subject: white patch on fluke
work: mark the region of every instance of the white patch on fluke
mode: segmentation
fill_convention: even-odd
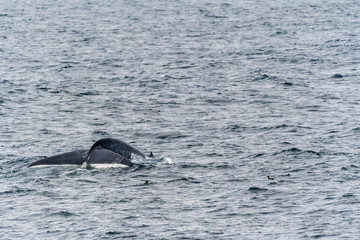
[[[51,167],[60,167],[58,166],[65,167],[78,167],[85,168],[88,166],[95,168],[100,168],[98,169],[107,168],[124,168],[129,167],[129,166],[122,164],[113,164],[115,163],[109,164],[100,164],[102,163],[96,164],[86,164],[86,162],[85,161],[82,165],[74,164],[57,164],[39,165],[32,166],[29,168],[34,168]]]
[[[129,166],[122,164],[89,164],[89,166],[96,168],[122,168],[129,167]]]
[[[34,168],[49,167],[56,167],[60,166],[69,167],[80,166],[77,164],[55,164],[41,165],[42,164],[38,165],[32,166],[29,168]]]

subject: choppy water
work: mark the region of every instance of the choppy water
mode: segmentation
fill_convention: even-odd
[[[0,239],[315,239],[357,239],[360,234],[360,105],[360,40],[360,3],[356,1],[158,1],[41,1],[0,1]],[[28,164],[45,156],[91,146],[93,142],[104,137],[115,137],[128,142],[145,152],[154,152],[157,160],[135,161],[135,167],[124,169],[95,169],[71,167],[27,168]],[[267,180],[267,174],[276,180]]]

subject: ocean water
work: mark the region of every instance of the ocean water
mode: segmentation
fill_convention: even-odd
[[[360,40],[360,2],[353,0],[249,1],[245,0],[211,1],[196,0],[180,1],[101,1],[97,0],[47,1],[1,0],[0,9],[0,239],[357,239],[360,235]],[[124,140],[147,154],[153,152],[156,158],[145,160],[133,159],[134,167],[101,169],[74,167],[27,168],[28,164],[44,157],[91,146],[95,141],[106,136]]]

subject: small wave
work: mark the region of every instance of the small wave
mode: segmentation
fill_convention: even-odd
[[[108,132],[100,130],[96,130],[92,132],[92,134],[101,136],[105,136],[109,137],[112,135],[108,133]]]
[[[352,193],[347,193],[341,196],[344,198],[352,198],[356,196]]]
[[[212,105],[218,106],[222,106],[223,104],[230,103],[234,100],[230,98],[212,98],[210,99],[206,99],[205,102]]]
[[[290,130],[295,131],[297,130],[295,129],[312,129],[309,127],[296,125],[280,124],[278,125],[272,126],[268,126],[260,128],[260,130],[275,130],[280,129],[293,128]]]
[[[161,158],[156,158],[138,159],[132,159],[132,164],[133,162],[134,166],[135,167],[129,168],[135,171],[142,170],[148,170],[156,167],[160,165],[169,165],[174,163],[172,158],[168,157],[165,157]]]
[[[302,150],[298,148],[294,147],[292,148],[285,149],[279,152],[276,152],[272,155],[287,154],[285,153],[296,154],[300,154],[304,153],[306,154],[315,155],[319,157],[322,155],[321,152],[319,152],[311,150]]]
[[[265,153],[257,153],[259,154],[255,154],[253,157],[253,158],[257,158],[261,157],[265,155]]]
[[[14,188],[1,192],[0,191],[0,195],[7,194],[11,194],[15,193],[16,194],[21,194],[23,193],[28,194],[26,193],[37,191],[34,189],[21,188],[16,186]]]
[[[150,164],[138,163],[134,163],[134,166],[131,168],[130,169],[131,172],[141,171],[143,170],[148,171],[154,168],[155,166],[154,164]]]
[[[57,216],[61,216],[66,217],[75,216],[75,214],[65,211],[60,211],[58,212],[53,213],[50,215]]]
[[[78,97],[87,96],[93,96],[98,95],[100,94],[96,91],[86,91],[84,92],[77,93],[74,95]]]
[[[225,181],[228,182],[234,182],[235,183],[239,182],[243,182],[246,180],[244,179],[229,179]]]
[[[55,94],[64,93],[69,93],[68,91],[60,89],[56,89],[48,87],[41,86],[37,86],[37,89],[42,91],[51,93]]]
[[[345,171],[351,169],[355,168],[356,169],[360,167],[352,164],[351,165],[342,167],[341,170]]]
[[[72,170],[67,173],[66,172],[66,176],[74,176],[78,175],[78,170],[76,169],[77,170]]]
[[[298,148],[294,147],[293,148],[285,149],[281,151],[282,153],[287,152],[289,152],[293,153],[302,152],[302,150]]]
[[[174,179],[167,182],[169,183],[178,182],[182,182],[195,183],[199,183],[201,182],[196,180],[192,177],[181,177],[183,178]]]
[[[84,179],[75,180],[78,182],[91,183],[97,184],[99,182],[96,181]]]
[[[259,192],[264,192],[268,190],[269,189],[257,187],[251,187],[247,190],[254,193]]]
[[[183,168],[189,168],[193,169],[197,168],[212,169],[225,169],[234,168],[234,165],[226,163],[227,162],[218,162],[206,164],[193,163],[189,162],[191,163],[185,163],[177,165],[178,167]]]
[[[169,133],[164,133],[158,134],[155,136],[156,138],[164,140],[165,139],[175,139],[188,137],[188,135],[180,133],[174,132],[167,132]]]
[[[38,130],[42,133],[40,134],[46,134],[44,135],[51,134],[56,134],[56,132],[52,130],[45,128]]]
[[[238,132],[246,130],[248,127],[245,126],[241,126],[237,124],[233,124],[228,126],[224,129],[226,130],[235,131],[233,132]]]
[[[352,130],[358,132],[360,131],[360,127],[355,127],[357,128],[353,128]]]
[[[114,231],[110,231],[105,234],[107,235],[118,235],[123,233],[115,231]]]
[[[105,234],[107,235],[123,235],[122,237],[123,238],[134,239],[138,237],[138,236],[133,234],[129,234],[125,232],[110,231]],[[128,234],[126,235],[123,234]]]
[[[3,191],[4,192],[0,192],[0,195],[6,194],[21,193],[26,193],[26,194],[30,192],[34,192],[36,190],[32,189],[23,189],[16,187],[15,189]]]
[[[263,75],[260,75],[254,78],[254,82],[255,81],[263,80],[271,78],[277,78],[275,77],[270,77],[270,76],[266,74],[261,74]]]
[[[210,153],[205,154],[205,156],[210,157],[221,157],[224,155],[216,152],[212,152]]]

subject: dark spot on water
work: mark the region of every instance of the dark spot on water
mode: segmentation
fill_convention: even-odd
[[[161,139],[170,139],[168,140],[173,139],[184,138],[188,136],[183,134],[177,133],[168,133],[166,134],[160,134],[156,136],[156,138]]]
[[[265,153],[259,153],[255,155],[254,154],[254,158],[256,158],[261,157],[265,155]]]
[[[263,75],[258,76],[253,80],[257,81],[260,80],[264,80],[270,78],[269,75],[265,74],[261,74]]]
[[[319,152],[317,152],[312,150],[308,150],[304,152],[315,155],[319,156],[323,155]]]
[[[231,179],[227,180],[227,182],[243,182],[246,180],[244,179]]]
[[[65,211],[61,211],[57,212],[50,215],[56,215],[64,217],[68,217],[76,215],[75,214]]]
[[[96,135],[108,137],[110,137],[110,134],[108,132],[100,130],[96,130],[92,132],[94,133],[92,134]],[[93,124],[96,125],[98,124]]]
[[[318,234],[311,236],[311,238],[315,238],[316,239],[326,237],[326,235],[322,234]]]
[[[280,124],[282,125],[278,125],[273,128],[276,129],[283,128],[287,128],[290,126],[286,124]]]
[[[123,234],[121,232],[111,231],[110,231],[105,234],[107,235],[116,235]]]
[[[260,192],[264,192],[268,190],[269,189],[257,187],[251,187],[247,190],[254,193]]]
[[[356,196],[352,193],[347,193],[342,196],[344,198],[351,198]]]
[[[204,156],[209,157],[222,157],[223,155],[223,154],[215,152],[211,152],[204,154]]]
[[[302,152],[302,150],[298,148],[294,147],[293,148],[285,149],[280,152],[283,153],[298,153]],[[277,154],[276,152],[275,156]]]
[[[179,182],[194,183],[200,183],[200,182],[191,177],[183,177],[181,178],[175,179],[168,181],[168,183]]]
[[[23,195],[24,194],[28,194],[29,192],[33,192],[36,190],[32,189],[25,189],[17,187],[14,188],[14,189],[3,191],[5,192],[0,192],[0,194],[14,194],[14,193]]]
[[[322,154],[323,153],[311,150],[302,150],[298,148],[294,147],[293,148],[285,149],[280,152],[276,152],[272,155],[284,154],[284,153],[300,155],[307,154],[314,155],[321,158]]]
[[[353,168],[357,169],[360,167],[352,164],[351,165],[342,167],[341,170],[346,171]]]
[[[40,132],[43,134],[54,134],[55,132],[53,130],[47,129],[40,129]]]
[[[343,75],[341,74],[336,74],[332,75],[332,78],[343,78]]]
[[[74,95],[78,97],[87,96],[93,96],[98,95],[100,94],[96,91],[86,91],[84,92],[77,93]]]
[[[286,34],[289,32],[285,30],[278,30],[277,32],[276,30],[276,35],[281,35]]]
[[[97,181],[85,179],[81,179],[77,180],[77,182],[90,183],[95,184],[99,183]]]
[[[187,146],[187,148],[191,149],[189,148],[200,147],[204,145],[204,143],[199,142],[197,143],[193,143],[185,145]]]
[[[353,128],[352,130],[358,132],[360,131],[360,127],[355,127],[357,128]]]
[[[269,176],[267,176],[267,179],[270,180],[275,180],[275,179]]]

